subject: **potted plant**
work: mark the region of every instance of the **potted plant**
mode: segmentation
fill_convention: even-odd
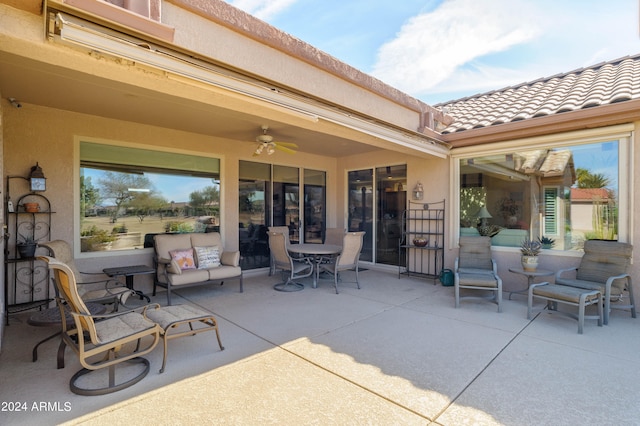
[[[540,242],[543,249],[551,249],[555,244],[555,240],[544,236],[543,237],[539,237],[538,240]]]
[[[521,245],[520,249],[522,254],[521,259],[522,266],[525,271],[536,271],[538,264],[538,256],[543,245],[539,241],[533,240],[524,240]]]
[[[30,258],[34,257],[37,246],[37,240],[35,240],[33,236],[25,236],[20,233],[20,239],[16,245],[17,250],[21,258]]]

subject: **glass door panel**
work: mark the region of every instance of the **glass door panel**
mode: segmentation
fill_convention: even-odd
[[[323,239],[324,231],[326,227],[326,173],[323,171],[304,169],[304,216],[303,220],[304,226],[304,243],[322,243]]]
[[[349,211],[348,216],[348,231],[365,231],[363,246],[360,259],[364,261],[373,261],[373,169],[366,169],[364,170],[352,171],[348,173],[348,185],[349,189],[348,200]]]
[[[299,233],[300,227],[300,220],[299,179],[299,169],[294,167],[280,166],[273,165],[273,226],[285,226],[289,227],[290,242],[295,243],[301,242]]]
[[[391,166],[376,168],[376,191],[377,195],[376,206],[376,262],[385,264],[398,265],[399,255],[399,245],[402,234],[402,214],[407,204],[406,189],[407,185],[406,178],[406,165]]]
[[[270,223],[270,201],[271,165],[244,161],[240,161],[239,168],[239,232],[241,263],[242,269],[250,269],[268,267],[270,255],[268,245],[267,227]]]

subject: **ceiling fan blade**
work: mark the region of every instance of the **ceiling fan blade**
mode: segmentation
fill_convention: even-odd
[[[294,143],[284,142],[275,142],[276,144],[277,145],[288,148],[294,149],[298,149],[298,145]]]
[[[293,149],[283,146],[279,145],[281,144],[277,144],[276,143],[275,148],[286,153],[291,154],[296,154],[294,153],[298,152]]]

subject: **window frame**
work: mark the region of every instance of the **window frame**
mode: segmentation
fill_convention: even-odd
[[[634,169],[633,158],[633,135],[634,125],[630,123],[580,131],[560,133],[542,136],[456,148],[451,150],[450,163],[450,192],[451,208],[449,214],[449,241],[450,247],[458,247],[460,232],[460,160],[474,157],[501,154],[507,154],[516,151],[546,148],[555,148],[598,143],[616,140],[619,146],[618,181],[619,214],[618,221],[618,231],[619,241],[632,243],[633,200],[632,187],[632,178]],[[498,251],[513,252],[519,251],[518,247],[496,246],[492,248]],[[550,250],[549,255],[573,255],[572,251],[562,250]],[[582,255],[577,251],[575,255]]]
[[[224,166],[224,156],[213,153],[195,151],[180,149],[173,149],[166,147],[149,145],[112,140],[101,139],[90,137],[74,136],[74,145],[73,214],[73,224],[74,258],[102,258],[123,256],[130,255],[134,253],[153,253],[153,248],[144,248],[126,249],[111,251],[93,251],[83,252],[81,249],[81,242],[82,220],[80,213],[81,208],[80,203],[81,167],[81,156],[80,151],[81,143],[101,144],[116,147],[138,149],[162,152],[172,154],[179,154],[197,157],[204,157],[218,160],[219,164],[219,168],[218,172],[220,179],[219,194],[220,192],[220,224],[225,223],[225,210],[224,206],[225,196],[223,184]],[[169,174],[173,169],[165,169]],[[221,236],[224,232],[221,228]]]

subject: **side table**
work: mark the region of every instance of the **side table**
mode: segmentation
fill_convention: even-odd
[[[527,277],[528,281],[527,288],[517,291],[513,291],[509,293],[509,300],[511,300],[511,295],[515,293],[524,293],[528,292],[529,287],[534,283],[534,279],[537,277],[553,276],[554,272],[550,270],[541,269],[539,268],[535,271],[526,271],[521,267],[513,267],[508,270],[513,273],[523,275]]]
[[[140,300],[145,299],[150,304],[150,298],[141,291],[134,289],[133,280],[136,275],[152,274],[156,272],[156,269],[145,265],[134,265],[132,266],[126,266],[110,268],[104,268],[103,272],[110,277],[125,276],[126,284],[127,287],[140,297]]]

